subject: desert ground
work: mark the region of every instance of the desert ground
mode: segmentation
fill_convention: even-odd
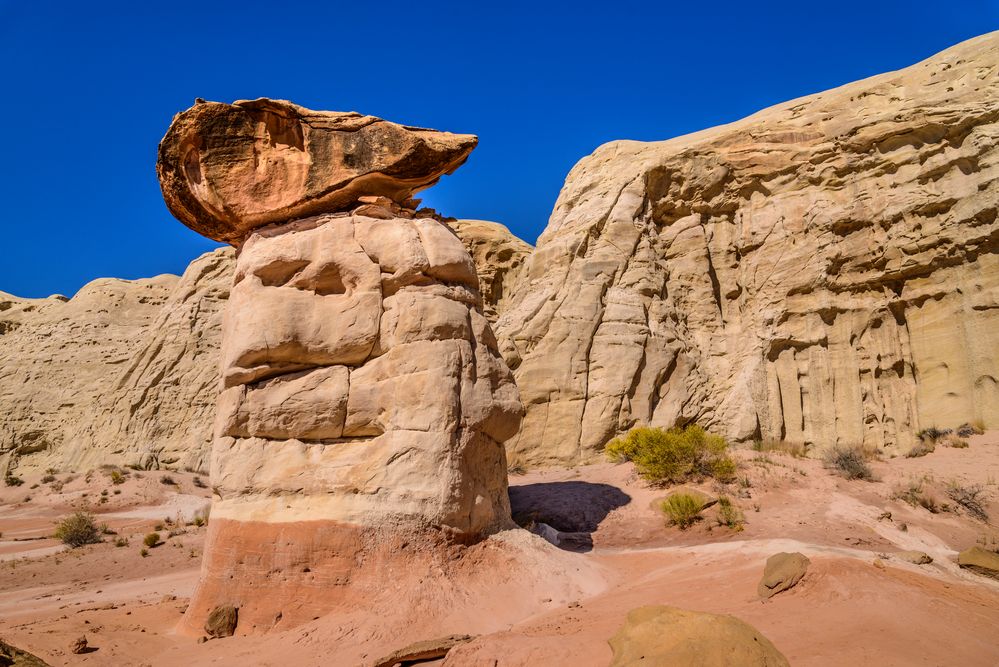
[[[454,614],[452,633],[477,636],[434,665],[607,665],[612,655],[607,643],[630,609],[653,603],[733,615],[755,626],[795,665],[996,665],[999,661],[999,582],[957,567],[956,553],[976,544],[994,550],[999,540],[993,517],[999,514],[999,432],[970,437],[968,448],[939,447],[926,456],[873,461],[874,481],[843,479],[821,461],[780,451],[735,450],[738,468],[735,482],[694,485],[711,495],[730,497],[742,517],[724,526],[714,507],[702,511],[702,519],[686,530],[670,526],[656,503],[671,490],[645,484],[630,463],[602,462],[585,466],[511,472],[510,483],[514,516],[525,526],[545,524],[568,535],[559,551],[519,528],[515,539],[532,541],[574,572],[573,588],[538,589],[536,598],[507,602],[520,606],[497,614]],[[211,497],[202,472],[128,470],[116,485],[108,467],[84,473],[25,476],[21,487],[0,487],[0,638],[54,665],[365,665],[409,642],[398,636],[374,633],[356,642],[354,654],[345,649],[343,630],[322,618],[284,631],[206,641],[178,630],[178,623],[197,582],[206,527],[201,524]],[[762,602],[756,590],[767,556],[782,551],[800,551],[812,561],[804,578],[789,590]],[[102,543],[71,549],[52,537],[55,521],[82,507],[108,527]],[[980,488],[988,521],[977,518],[949,496],[953,487]],[[934,562],[917,566],[895,555],[911,549],[927,553]],[[144,536],[158,531],[161,541],[142,555]],[[70,647],[83,635],[89,642],[85,653],[73,654]],[[421,639],[420,618],[413,617],[407,635]]]

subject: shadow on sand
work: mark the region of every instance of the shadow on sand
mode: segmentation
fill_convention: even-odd
[[[565,481],[517,485],[511,484],[509,493],[513,518],[520,525],[526,527],[539,523],[546,524],[560,533],[563,538],[557,546],[572,551],[588,551],[592,549],[591,535],[611,511],[629,503],[632,498],[616,487],[608,484],[579,481]]]

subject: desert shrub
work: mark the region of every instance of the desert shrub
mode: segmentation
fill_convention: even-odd
[[[953,448],[967,448],[970,446],[968,442],[961,438],[956,437],[946,440],[945,443],[946,445]]]
[[[192,523],[197,527],[201,527],[205,525],[206,521],[205,517],[198,514],[196,514],[193,519]]]
[[[735,477],[736,465],[727,452],[728,444],[723,438],[709,434],[696,424],[682,428],[664,429],[648,427],[639,427],[607,444],[605,452],[612,460],[633,462],[641,475],[648,481],[657,484],[680,483],[692,478],[713,477],[723,481],[731,480]]]
[[[148,556],[149,554],[148,550],[145,548],[141,548],[139,554],[140,552],[140,556],[144,558]]]
[[[728,497],[723,496],[718,499],[718,510],[716,519],[719,525],[728,527],[733,530],[738,531],[743,530],[744,517],[742,513]]]
[[[100,530],[91,514],[79,511],[58,522],[54,536],[65,544],[73,548],[89,544],[99,543],[101,541]]]
[[[896,488],[893,493],[893,498],[901,500],[914,507],[921,507],[932,513],[936,513],[940,512],[940,508],[935,497],[930,493],[924,489],[923,480],[918,480],[912,479],[904,486]]]
[[[198,475],[193,478],[193,485],[198,488],[205,488],[208,486],[204,482]]]
[[[984,433],[984,429],[978,424],[966,423],[959,426],[956,430],[956,434],[963,439],[974,435],[980,435]]]
[[[865,452],[858,447],[837,446],[830,449],[826,454],[824,458],[826,465],[840,475],[849,480],[861,479],[868,481],[874,481],[874,474],[867,462]]]
[[[119,537],[115,540],[114,547],[125,547],[129,545],[128,539],[123,537]]]
[[[64,487],[64,482],[60,481],[56,481],[50,485],[50,489],[58,493],[62,491]]]
[[[165,485],[176,486],[177,482],[169,475],[164,475],[160,477],[160,482]]]
[[[984,491],[980,485],[964,486],[952,481],[948,486],[947,491],[948,497],[958,505],[964,508],[971,516],[984,522],[988,522],[988,514],[985,508],[983,495]]]
[[[42,477],[40,481],[44,484],[48,484],[56,481],[56,477],[52,474],[47,474]]]
[[[114,489],[113,492],[114,495],[119,495],[121,494],[121,490],[119,489]]]
[[[143,542],[145,546],[151,548],[156,546],[160,541],[160,534],[156,532],[153,532],[148,534],[144,537]]]
[[[926,440],[934,442],[947,435],[953,433],[953,429],[940,429],[934,426],[922,430],[917,433],[917,437],[922,440]]]
[[[904,455],[908,458],[913,458],[925,456],[935,450],[935,440],[927,439],[920,439],[915,446],[914,446]]]
[[[109,478],[113,485],[119,485],[123,484],[126,480],[126,476],[121,470],[117,469],[111,469],[109,473]]]
[[[799,459],[807,456],[807,447],[804,443],[798,442],[792,442],[781,440],[760,440],[753,443],[753,450],[760,452],[771,452],[789,455]]]
[[[13,474],[8,472],[5,476],[4,481],[6,486],[11,487],[16,487],[20,486],[25,483],[23,479]]]
[[[686,529],[700,518],[699,514],[702,507],[702,502],[690,494],[680,493],[675,493],[662,502],[661,509],[668,517],[671,524],[675,525],[682,529]]]

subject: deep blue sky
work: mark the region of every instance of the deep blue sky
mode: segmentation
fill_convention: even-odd
[[[189,260],[215,246],[171,218],[162,201],[154,169],[156,147],[172,117],[199,97],[222,102],[264,96],[289,99],[315,109],[354,110],[413,125],[479,134],[480,144],[464,167],[422,195],[425,203],[449,215],[501,221],[530,243],[542,232],[565,176],[574,163],[603,142],[623,138],[657,141],[740,118],[771,104],[914,63],[963,40],[999,28],[999,0],[784,2],[543,2],[251,2],[57,2],[0,0],[0,126],[4,127],[0,167],[4,255],[0,264],[0,290],[23,296],[70,295],[90,279],[105,276],[133,278],[183,270]]]

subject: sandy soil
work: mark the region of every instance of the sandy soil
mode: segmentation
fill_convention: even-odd
[[[796,665],[999,665],[999,583],[957,568],[956,553],[975,544],[999,549],[999,533],[994,522],[977,519],[948,496],[949,485],[981,486],[991,518],[999,515],[999,432],[972,438],[969,449],[941,448],[922,458],[899,458],[872,463],[878,481],[847,481],[829,472],[820,461],[739,450],[739,480],[729,485],[703,484],[703,491],[730,497],[745,517],[737,530],[719,523],[712,508],[688,531],[667,526],[655,503],[668,491],[647,486],[630,466],[605,463],[571,469],[546,470],[510,477],[515,516],[586,536],[572,551],[559,550],[520,530],[501,538],[531,551],[530,572],[503,571],[503,560],[485,560],[486,577],[462,596],[452,591],[439,599],[450,607],[447,614],[421,614],[406,596],[421,584],[400,579],[385,583],[387,601],[395,597],[396,618],[386,619],[383,602],[355,610],[350,620],[323,618],[282,631],[203,642],[176,629],[197,581],[205,528],[187,524],[206,506],[209,490],[195,484],[193,473],[168,473],[176,484],[161,483],[162,472],[131,472],[123,484],[113,485],[106,470],[86,475],[56,474],[54,483],[26,477],[24,486],[0,488],[0,637],[57,665],[362,665],[411,641],[467,631],[479,638],[453,651],[443,664],[456,666],[607,665],[612,655],[606,641],[617,630],[629,609],[650,603],[736,615],[762,631]],[[766,557],[778,551],[802,551],[813,561],[808,573],[796,587],[763,603],[755,593]],[[54,522],[77,508],[89,508],[114,532],[101,544],[69,550],[50,537]],[[931,565],[915,566],[892,556],[907,549],[923,550],[935,559]],[[141,556],[142,537],[159,525],[163,543]],[[93,650],[80,656],[69,653],[71,642],[85,634]],[[934,512],[896,497],[911,486]],[[522,590],[515,601],[490,596],[490,581],[500,590]],[[420,605],[434,602],[434,592],[420,590]]]

